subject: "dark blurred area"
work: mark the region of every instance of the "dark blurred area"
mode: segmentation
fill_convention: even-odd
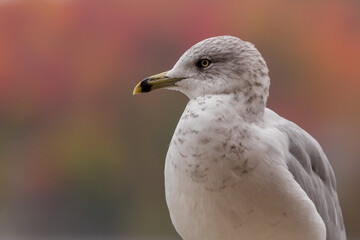
[[[360,2],[355,0],[333,1],[210,1],[178,1],[58,0],[1,0],[0,5],[0,239],[179,239],[171,224],[164,197],[163,168],[167,147],[178,120],[187,102],[187,98],[179,93],[158,90],[152,94],[132,96],[132,89],[142,78],[170,69],[185,50],[204,38],[220,35],[233,35],[254,43],[263,55],[268,64],[272,81],[268,106],[283,116],[295,122],[310,133],[319,141],[333,166],[337,179],[339,196],[349,239],[360,239],[359,219],[360,215],[360,146]]]

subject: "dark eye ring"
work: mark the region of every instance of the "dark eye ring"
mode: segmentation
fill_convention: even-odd
[[[197,64],[198,67],[205,68],[209,67],[209,66],[211,63],[212,62],[208,59],[200,59]]]

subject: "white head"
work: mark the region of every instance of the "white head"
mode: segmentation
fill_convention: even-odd
[[[268,69],[262,56],[253,44],[231,36],[220,36],[206,39],[198,43],[193,46],[183,54],[171,70],[145,79],[136,86],[133,93],[147,92],[159,88],[166,88],[180,91],[189,97],[190,99],[206,95],[242,93],[248,96],[255,95],[263,100],[263,104],[266,104],[270,82],[268,74]]]

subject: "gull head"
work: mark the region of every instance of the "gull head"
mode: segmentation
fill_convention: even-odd
[[[134,94],[146,92],[161,88],[165,88],[179,91],[187,95],[190,99],[207,95],[228,94],[254,94],[262,99],[265,105],[270,83],[267,66],[265,61],[253,44],[232,36],[219,36],[206,39],[194,45],[183,54],[171,70],[146,78],[137,85],[134,90]]]

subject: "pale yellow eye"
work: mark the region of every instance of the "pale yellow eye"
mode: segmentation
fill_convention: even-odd
[[[207,68],[211,63],[211,61],[207,59],[202,59],[198,62],[198,66],[200,66],[202,68]]]

